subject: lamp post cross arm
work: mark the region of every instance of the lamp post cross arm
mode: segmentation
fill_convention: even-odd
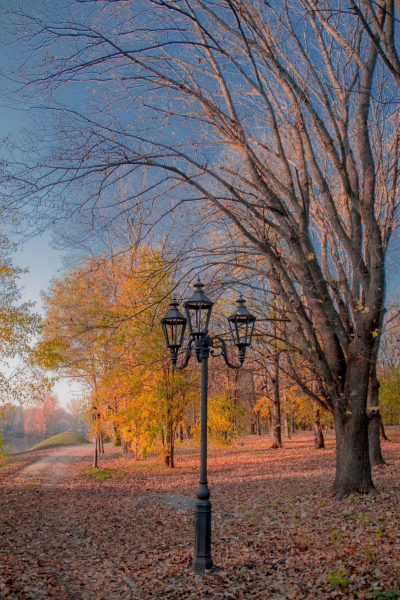
[[[240,369],[243,365],[245,357],[244,353],[242,349],[239,350],[239,359],[240,363],[239,365],[233,364],[229,361],[226,344],[224,339],[220,336],[213,336],[211,339],[211,350],[210,352],[213,357],[218,357],[222,356],[227,366],[232,369]],[[217,340],[218,344],[213,343]]]
[[[193,341],[194,340],[190,339],[186,350],[186,355],[184,361],[181,365],[178,366],[176,361],[175,359],[175,363],[173,360],[173,368],[176,370],[182,370],[186,368],[192,356],[192,349]]]

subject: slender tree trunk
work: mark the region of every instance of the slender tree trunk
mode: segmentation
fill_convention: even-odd
[[[369,420],[368,427],[369,449],[370,461],[372,467],[386,464],[382,455],[381,448],[380,440],[381,424],[381,419],[379,407],[367,410]]]
[[[325,448],[324,438],[320,421],[320,410],[318,405],[316,401],[314,401],[313,408],[313,416],[314,430],[315,438],[314,440],[316,449],[320,449]]]
[[[368,410],[369,424],[368,428],[370,460],[372,467],[385,464],[381,449],[380,433],[381,427],[381,417],[379,407],[379,397],[380,383],[377,376],[377,361],[381,338],[381,333],[374,339],[369,375],[368,404]],[[379,323],[379,331],[382,332],[385,311],[383,309],[380,314]]]
[[[174,468],[174,452],[175,440],[175,436],[173,435],[172,424],[170,424],[170,436],[169,434],[170,442],[169,448],[170,460],[170,468]]]
[[[290,417],[290,430],[292,436],[295,432],[295,421],[293,413]]]
[[[381,417],[379,407],[379,394],[380,384],[376,374],[376,364],[371,366],[371,370],[369,380],[368,407],[368,412],[369,422],[368,429],[370,462],[372,467],[386,464],[382,454],[380,438],[381,424]]]
[[[98,447],[97,436],[96,434],[94,448],[94,453],[93,466],[94,468],[98,468]]]
[[[113,423],[114,442],[114,446],[116,446],[117,447],[122,445],[122,442],[120,430],[117,423]]]
[[[164,458],[164,462],[167,467],[172,468],[172,464],[171,449],[173,443],[170,426],[168,422],[163,429],[163,446]]]
[[[103,433],[101,430],[99,433],[99,453],[101,454],[105,454],[104,448]]]
[[[290,421],[288,413],[285,412],[284,419],[285,434],[288,439],[291,439],[291,434],[290,429],[291,429],[290,425]]]
[[[281,421],[280,389],[279,382],[279,362],[277,357],[274,363],[272,374],[272,383],[273,389],[271,409],[271,439],[272,443],[271,447],[274,449],[282,448]]]
[[[387,436],[385,432],[385,429],[382,418],[380,415],[380,430],[382,439],[383,439],[386,441],[390,441],[390,440]]]

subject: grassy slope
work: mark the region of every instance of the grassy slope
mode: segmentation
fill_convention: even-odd
[[[86,438],[79,434],[71,432],[67,432],[58,434],[51,437],[30,448],[30,451],[54,447],[57,446],[62,446],[73,445],[86,444],[90,443]]]

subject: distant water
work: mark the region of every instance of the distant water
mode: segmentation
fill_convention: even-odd
[[[4,443],[4,448],[7,453],[15,453],[24,452],[30,449],[31,447],[45,439],[44,437],[38,437],[40,438],[26,436],[16,437],[9,437],[5,436]]]

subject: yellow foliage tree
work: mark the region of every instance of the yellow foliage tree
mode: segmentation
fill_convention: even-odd
[[[97,437],[101,437],[104,423],[134,449],[137,457],[145,455],[157,445],[161,445],[165,462],[169,467],[174,467],[174,446],[177,430],[190,396],[192,373],[174,373],[166,352],[160,324],[161,315],[165,310],[173,279],[165,268],[159,253],[147,247],[142,247],[108,259],[103,256],[92,258],[60,280],[54,280],[51,293],[45,296],[47,311],[42,351],[50,366],[83,383],[88,397],[88,415],[93,418],[93,428]]]

